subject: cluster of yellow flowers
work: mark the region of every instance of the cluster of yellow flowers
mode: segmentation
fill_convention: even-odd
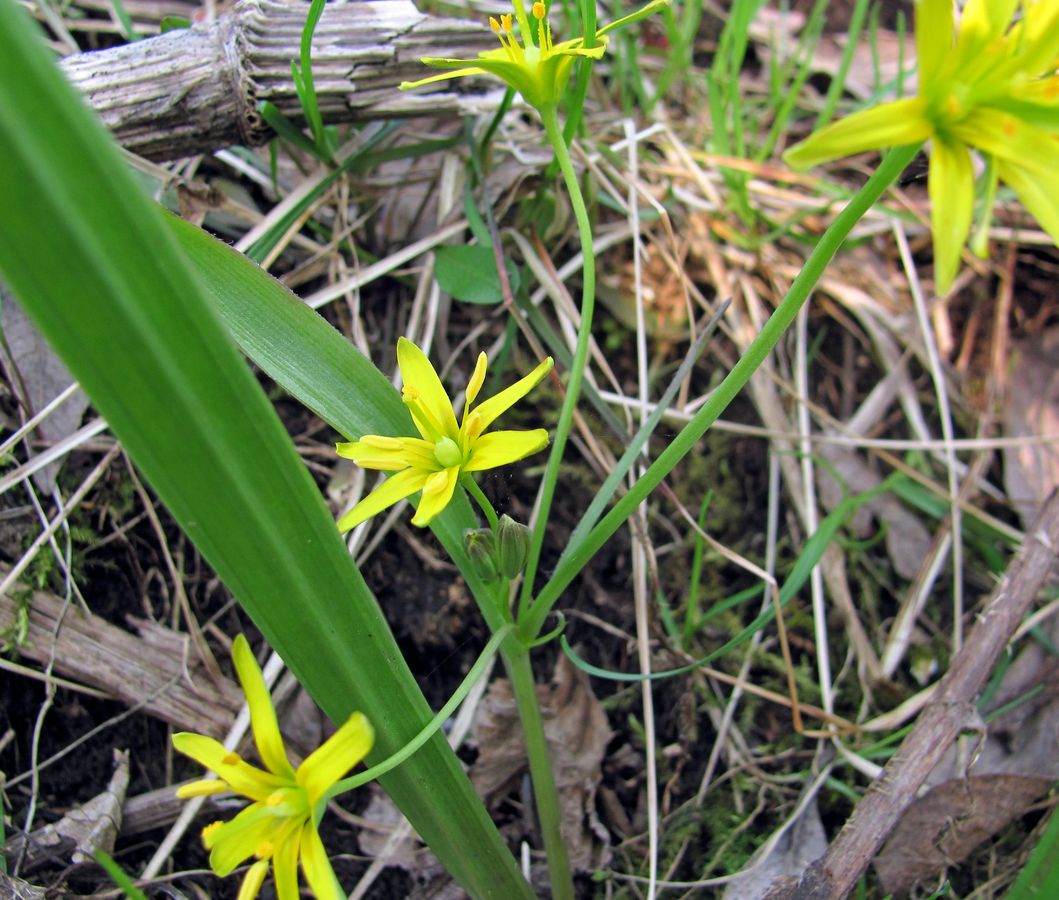
[[[987,159],[983,197],[992,198],[999,180],[1009,184],[1041,225],[1059,244],[1059,73],[1059,0],[967,0],[957,23],[952,0],[919,0],[916,12],[918,94],[871,108],[824,128],[784,154],[790,166],[806,167],[865,150],[932,141],[929,180],[937,291],[942,294],[952,284],[972,223],[976,190],[971,148]],[[232,659],[248,701],[254,738],[264,769],[253,766],[209,736],[185,733],[174,735],[174,747],[217,775],[179,788],[181,798],[232,791],[252,802],[229,822],[209,824],[202,833],[214,871],[223,876],[253,857],[239,893],[240,900],[255,898],[272,866],[279,900],[298,898],[298,863],[316,898],[344,898],[316,827],[326,793],[371,750],[375,734],[366,716],[356,712],[295,770],[288,760],[266,684],[243,635],[233,642]],[[396,473],[339,519],[343,532],[418,491],[422,494],[412,523],[425,527],[449,505],[462,476],[512,463],[546,447],[547,430],[487,431],[497,418],[534,388],[553,367],[551,357],[501,393],[476,405],[487,371],[486,355],[480,353],[467,387],[460,421],[435,369],[415,343],[401,337],[397,350],[405,404],[418,437],[369,435],[336,446],[338,453],[363,467]],[[554,44],[544,2],[535,2],[528,17],[522,0],[514,0],[514,14],[489,19],[502,47],[469,60],[426,57],[422,62],[448,71],[400,87],[409,88],[467,75],[487,74],[499,77],[538,109],[557,107],[577,58],[600,59],[611,31],[639,19],[670,1],[657,0],[597,31],[591,47],[581,38]]]

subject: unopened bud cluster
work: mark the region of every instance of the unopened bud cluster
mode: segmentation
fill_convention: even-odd
[[[495,581],[501,578],[514,579],[524,570],[528,558],[530,538],[529,529],[506,515],[500,517],[496,530],[486,528],[467,530],[464,537],[465,549],[477,574],[485,581]]]

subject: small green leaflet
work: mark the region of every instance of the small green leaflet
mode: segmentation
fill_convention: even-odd
[[[436,250],[435,275],[440,288],[455,299],[464,302],[483,305],[500,304],[503,297],[493,249],[480,245],[445,245]],[[508,260],[505,264],[512,294],[517,292],[520,281],[519,271]]]

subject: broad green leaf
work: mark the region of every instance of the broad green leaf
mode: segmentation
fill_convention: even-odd
[[[202,276],[188,261],[159,210],[142,193],[104,131],[68,87],[17,5],[0,3],[0,273],[79,380],[170,511],[287,662],[332,718],[340,720],[357,707],[376,725],[378,740],[370,762],[392,754],[430,719],[430,712],[361,576],[349,558],[330,515],[275,414],[210,307]],[[506,898],[532,895],[453,754],[439,735],[382,783],[446,866],[476,896]]]
[[[497,271],[493,248],[482,245],[445,245],[435,251],[435,276],[441,289],[455,299],[469,303],[485,305],[500,304],[504,299]],[[518,271],[514,266],[508,265],[507,271],[512,293],[518,290]]]

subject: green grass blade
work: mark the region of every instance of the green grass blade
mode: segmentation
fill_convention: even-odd
[[[868,9],[869,0],[856,0],[851,17],[845,45],[838,69],[832,77],[823,105],[814,124],[813,131],[820,130],[832,120],[844,87],[854,56],[858,48],[860,36]],[[877,59],[877,50],[873,44],[873,57]]]
[[[417,733],[431,715],[366,585],[350,560],[316,488],[271,407],[209,307],[202,280],[178,246],[158,210],[140,190],[103,129],[67,85],[17,5],[0,4],[0,272],[91,397],[173,515],[330,717],[340,720],[357,707],[374,721],[380,738],[369,761],[384,759]],[[439,735],[382,783],[448,868],[476,896],[523,897],[531,894],[452,752]]]
[[[327,131],[323,125],[316,94],[311,60],[312,40],[316,27],[323,12],[326,0],[312,0],[303,29],[300,45],[300,67],[295,70],[300,79],[295,80],[299,85],[298,93],[305,117],[320,153],[329,158],[333,155],[334,149]]]
[[[593,498],[568,540],[567,545],[560,557],[560,562],[577,552],[618,490],[629,471],[638,459],[643,460],[643,450],[680,388],[687,378],[728,304],[727,300],[703,330],[698,339],[682,362],[663,395],[659,399],[653,411],[627,443],[625,450]]]
[[[1053,809],[1047,826],[1032,854],[1007,895],[1007,900],[1026,900],[1059,896],[1059,817]]]

